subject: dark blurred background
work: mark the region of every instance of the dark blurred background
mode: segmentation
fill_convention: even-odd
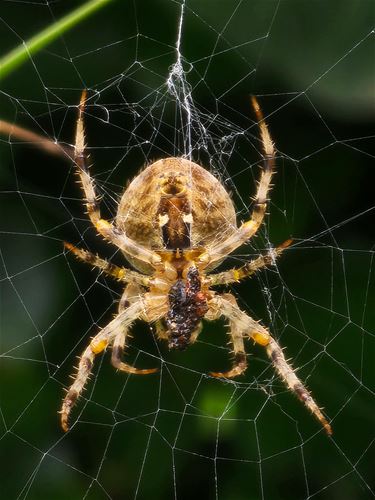
[[[67,240],[122,264],[121,255],[100,240],[90,226],[70,164],[6,135],[0,139],[1,420],[2,486],[4,498],[105,499],[190,499],[193,495],[208,499],[372,499],[374,352],[374,198],[373,194],[374,38],[374,3],[370,1],[278,1],[186,0],[180,46],[185,79],[174,76],[168,89],[167,81],[177,57],[175,46],[182,7],[176,0],[112,2],[27,61],[1,82],[0,117],[64,144],[72,144],[79,96],[83,88],[90,90],[86,117],[88,142],[104,215],[114,216],[119,194],[145,163],[165,156],[191,154],[192,159],[208,167],[231,192],[241,221],[247,216],[257,176],[261,149],[248,96],[257,94],[278,150],[278,167],[268,221],[257,238],[225,263],[223,269],[239,263],[293,236],[294,243],[277,264],[250,281],[232,288],[242,307],[270,328],[333,423],[334,435],[329,440],[306,410],[275,377],[263,350],[248,343],[249,365],[247,373],[233,384],[211,379],[204,374],[230,366],[224,322],[206,325],[197,343],[184,353],[169,353],[165,346],[155,342],[149,326],[137,322],[126,359],[140,367],[160,366],[161,373],[147,377],[127,376],[112,369],[108,353],[98,358],[89,386],[72,414],[73,430],[63,436],[56,414],[76,359],[92,336],[113,317],[122,287],[64,254],[61,241]],[[76,7],[76,1],[1,2],[1,56]],[[181,102],[188,94],[190,121]]]

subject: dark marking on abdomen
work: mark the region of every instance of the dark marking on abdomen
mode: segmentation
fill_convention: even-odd
[[[190,204],[186,198],[182,198],[172,197],[174,198],[163,199],[160,201],[158,215],[161,216],[159,220],[164,223],[161,226],[163,243],[166,249],[179,249],[189,248],[191,245],[191,224],[186,220],[190,214]]]
[[[161,179],[161,193],[160,200],[156,215],[161,229],[163,244],[166,249],[181,249],[190,248],[191,244],[191,226],[192,218],[191,213],[190,190],[188,186],[187,179],[182,175],[177,174]]]

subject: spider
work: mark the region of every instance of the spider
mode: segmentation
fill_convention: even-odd
[[[106,274],[124,283],[125,288],[120,300],[117,315],[93,337],[81,355],[74,380],[64,397],[60,413],[62,430],[68,431],[70,413],[85,386],[93,367],[95,356],[112,347],[111,363],[118,370],[129,373],[143,375],[154,373],[157,369],[138,369],[124,362],[123,355],[132,324],[137,318],[154,325],[157,338],[167,342],[169,349],[182,350],[195,342],[202,328],[202,320],[213,321],[223,316],[228,322],[233,354],[233,365],[228,371],[210,373],[212,377],[232,378],[241,375],[248,368],[244,340],[249,339],[264,347],[279,377],[320,422],[329,436],[333,433],[331,427],[315,401],[285,358],[283,350],[267,329],[240,309],[233,294],[219,294],[211,287],[236,283],[269,265],[291,244],[291,240],[237,268],[217,273],[211,273],[225,258],[255,235],[260,227],[266,213],[267,201],[275,166],[275,149],[260,107],[254,96],[252,102],[259,127],[263,153],[263,164],[249,220],[237,226],[235,209],[229,195],[217,179],[201,166],[182,157],[160,159],[146,167],[130,184],[122,195],[115,220],[111,222],[102,218],[93,180],[90,174],[85,144],[84,118],[86,91],[83,91],[79,106],[74,151],[68,155],[73,159],[83,190],[87,212],[91,222],[101,236],[121,250],[127,260],[136,270],[117,266],[87,251],[65,242],[65,248],[79,259],[99,269]]]

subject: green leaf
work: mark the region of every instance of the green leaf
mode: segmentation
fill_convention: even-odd
[[[104,6],[112,0],[91,0],[80,7],[68,14],[45,29],[27,41],[26,41],[11,51],[0,60],[0,76],[3,78],[8,75],[32,55],[36,53],[50,43],[93,13],[97,10]]]

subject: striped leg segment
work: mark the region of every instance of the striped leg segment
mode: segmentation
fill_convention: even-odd
[[[126,344],[127,330],[123,330],[116,336],[113,343],[111,361],[112,365],[117,369],[124,372],[141,375],[145,375],[157,372],[159,368],[147,369],[139,369],[132,366],[122,361],[124,350]]]
[[[154,373],[158,371],[158,368],[148,369],[138,369],[122,361],[122,359],[126,345],[126,339],[130,336],[129,329],[124,329],[118,333],[114,339],[112,349],[111,364],[117,369],[124,372],[142,375]],[[119,314],[120,314],[138,300],[142,291],[141,287],[133,281],[127,285],[119,303]]]
[[[223,372],[210,372],[209,375],[218,378],[233,378],[238,376],[242,374],[246,371],[247,367],[247,359],[246,354],[243,350],[243,339],[242,334],[235,330],[237,329],[231,327],[229,332],[232,339],[234,355],[232,368],[230,370]]]
[[[69,430],[69,426],[68,422],[70,413],[86,384],[92,369],[94,360],[96,355],[104,351],[108,345],[112,343],[116,336],[120,334],[123,330],[128,328],[142,313],[144,309],[143,301],[139,300],[131,305],[125,310],[119,314],[91,340],[90,344],[84,351],[80,359],[75,378],[73,383],[69,389],[63,401],[61,411],[61,426],[65,432]]]
[[[230,269],[230,270],[210,275],[207,276],[209,286],[222,285],[234,283],[251,276],[263,268],[274,264],[277,257],[279,257],[284,250],[286,248],[291,245],[292,241],[293,240],[289,239],[276,248],[269,251],[266,255],[262,255],[254,260],[248,262],[239,268]]]
[[[214,311],[213,318],[221,311],[221,315],[231,320],[235,325],[237,329],[244,333],[256,343],[266,348],[266,352],[272,363],[277,373],[287,386],[309,410],[321,424],[328,435],[332,435],[332,429],[330,425],[310,393],[297,376],[291,365],[286,361],[283,351],[277,342],[272,338],[267,329],[241,311],[233,301],[217,295],[209,302],[210,310]]]
[[[210,372],[210,375],[219,378],[233,378],[240,375],[246,371],[247,367],[247,358],[244,345],[244,336],[245,332],[240,324],[235,321],[229,320],[229,332],[234,356],[232,368],[230,370],[223,372]],[[226,294],[221,297],[232,303],[234,307],[238,307],[235,297],[230,294]]]
[[[101,218],[100,207],[96,196],[95,185],[93,180],[90,175],[87,163],[87,156],[85,146],[85,134],[83,116],[85,107],[86,95],[86,91],[83,91],[79,107],[79,113],[77,122],[74,153],[74,159],[85,196],[86,202],[85,202],[88,214],[92,223],[100,234],[107,240],[115,245],[123,251],[135,258],[139,259],[152,265],[161,263],[161,257],[151,250],[141,246],[121,232],[110,222]]]
[[[130,282],[139,284],[143,286],[149,286],[149,278],[135,271],[120,267],[113,264],[86,250],[77,247],[67,242],[64,242],[64,247],[71,252],[80,260],[90,265],[99,269],[109,276],[119,281],[126,283]]]
[[[275,153],[274,146],[272,141],[260,107],[255,97],[252,97],[252,104],[258,121],[263,149],[264,155],[264,163],[259,182],[257,191],[253,201],[253,209],[251,217],[248,221],[243,223],[234,233],[225,240],[211,247],[208,251],[203,253],[198,260],[203,264],[213,263],[221,259],[231,253],[248,240],[257,232],[264,218],[267,207],[267,198],[271,185],[271,181],[275,165]]]
[[[60,413],[61,417],[61,427],[66,433],[69,429],[69,425],[68,421],[70,413],[85,385],[90,375],[94,362],[95,354],[89,345],[82,354],[77,369],[77,374],[73,384],[67,392],[64,399]]]
[[[311,394],[296,375],[292,367],[288,363],[285,358],[283,351],[276,341],[269,335],[269,341],[266,347],[267,353],[280,377],[291,391],[296,394],[299,399],[310,411],[321,424],[328,435],[332,435],[332,428],[324,416]]]

